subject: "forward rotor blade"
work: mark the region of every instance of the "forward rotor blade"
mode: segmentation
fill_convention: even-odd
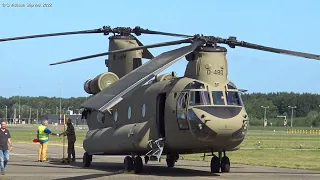
[[[170,51],[163,53],[151,60],[141,66],[120,79],[85,102],[80,106],[84,108],[99,110],[97,111],[103,112],[110,109],[112,107],[130,94],[141,85],[145,83],[154,77],[159,73],[177,61],[184,56],[193,51],[199,46],[205,43],[200,41],[195,41],[193,44]]]
[[[302,57],[312,59],[320,60],[320,55],[318,55],[307,53],[295,51],[288,50],[276,48],[265,46],[260,45],[246,42],[242,41],[238,41],[234,39],[236,38],[231,38],[227,39],[217,38],[217,42],[220,43],[228,44],[229,46],[233,48],[236,46],[244,47],[254,49],[259,50],[276,53],[284,54],[294,56]]]
[[[65,32],[57,33],[43,34],[35,35],[25,36],[9,38],[0,39],[0,42],[6,41],[17,40],[24,39],[37,38],[41,37],[56,36],[65,35],[78,34],[82,34],[97,33],[101,33],[103,32],[102,29],[95,29],[91,30],[85,30],[81,31]]]
[[[78,61],[96,57],[108,55],[117,53],[121,53],[131,51],[143,49],[159,47],[164,46],[174,45],[191,42],[191,40],[189,39],[185,39],[183,40],[174,41],[159,43],[150,45],[134,47],[132,48],[123,49],[101,53],[87,56],[76,58],[70,60],[62,61],[50,64],[50,65],[54,65],[66,63]]]

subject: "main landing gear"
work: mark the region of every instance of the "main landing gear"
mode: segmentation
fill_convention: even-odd
[[[124,171],[134,171],[136,174],[142,172],[143,168],[143,162],[141,157],[140,156],[136,156],[130,157],[131,156],[126,156],[124,160]]]
[[[211,160],[211,172],[214,173],[218,173],[220,172],[220,168],[221,168],[221,172],[229,172],[230,170],[230,161],[228,157],[226,156],[225,151],[223,152],[224,154],[222,158],[222,152],[219,152],[219,157],[218,157],[212,153],[213,156]]]
[[[89,155],[86,151],[83,156],[83,167],[90,167],[92,160],[92,155]]]

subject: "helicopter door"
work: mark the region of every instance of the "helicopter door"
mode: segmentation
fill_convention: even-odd
[[[157,97],[157,119],[158,133],[158,137],[160,138],[165,137],[165,105],[166,97],[166,93],[160,93]]]
[[[187,120],[187,108],[188,96],[188,92],[181,92],[181,93],[178,98],[177,103],[177,118],[178,126],[180,130],[188,130],[189,128]]]

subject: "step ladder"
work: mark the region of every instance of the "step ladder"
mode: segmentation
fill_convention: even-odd
[[[147,156],[148,156],[150,161],[156,161],[160,162],[161,160],[161,156],[163,151],[165,138],[160,138],[155,141],[149,140],[148,143],[151,149],[146,155]]]

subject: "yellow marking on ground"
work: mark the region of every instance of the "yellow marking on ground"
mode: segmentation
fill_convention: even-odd
[[[200,178],[207,179],[219,180],[223,180],[224,179],[213,177],[201,177],[197,176]]]

